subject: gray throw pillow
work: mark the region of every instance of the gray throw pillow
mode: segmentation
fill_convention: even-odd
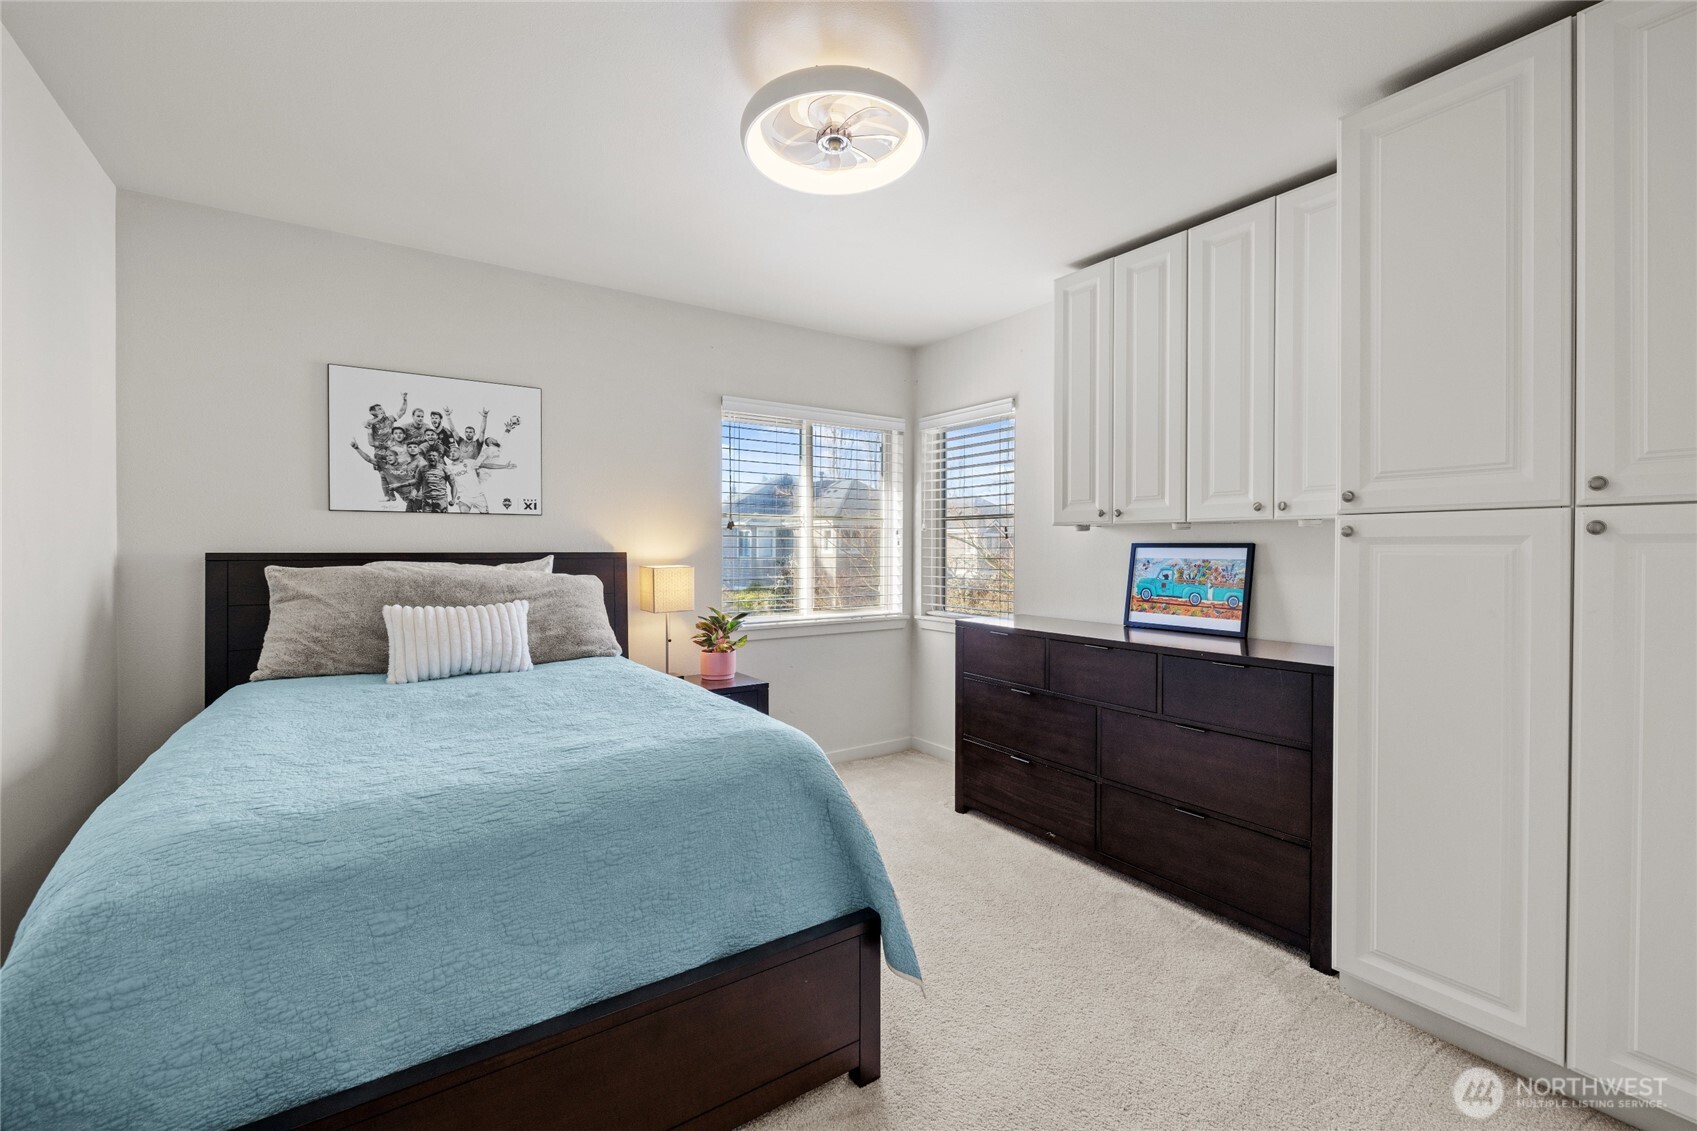
[[[528,600],[530,655],[537,664],[595,656],[622,654],[607,617],[601,580],[593,576],[484,569],[421,570],[351,566],[307,568],[267,566],[265,572],[270,592],[270,619],[254,680],[342,674],[379,673],[388,671],[388,638],[381,611],[384,605],[439,606],[473,606]]]
[[[492,569],[508,571],[549,573],[553,571],[554,556],[548,555],[543,557],[522,562],[502,563],[491,566],[475,563],[410,561],[388,560],[369,563],[365,568],[385,568],[427,572],[457,569]]]

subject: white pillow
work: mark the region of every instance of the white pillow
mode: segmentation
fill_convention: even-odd
[[[456,607],[386,605],[381,609],[389,640],[388,682],[395,685],[469,674],[532,670],[528,636],[529,600],[517,600],[498,604]]]

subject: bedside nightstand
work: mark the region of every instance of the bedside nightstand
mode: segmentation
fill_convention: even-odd
[[[735,701],[769,715],[769,683],[740,673],[728,680],[705,680],[699,675],[683,676],[687,681],[713,693]]]

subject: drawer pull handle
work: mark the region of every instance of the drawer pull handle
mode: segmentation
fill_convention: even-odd
[[[1209,661],[1215,666],[1221,666],[1239,669],[1245,669],[1248,665],[1237,663],[1221,661]]]
[[[1027,696],[1033,695],[1031,691],[1015,687],[1011,687],[1007,689],[1016,694]]]
[[[1201,820],[1208,820],[1207,815],[1194,812],[1190,810],[1178,807],[1174,807],[1175,812]]]
[[[1012,633],[1005,631],[989,630],[990,634],[993,635],[1004,637],[1010,636]]]
[[[1179,729],[1193,732],[1203,734],[1209,733],[1207,729],[1188,725],[1174,723],[1172,725]]]
[[[1087,644],[1083,644],[1082,647],[1092,650],[1105,651],[1111,650],[1106,646]]]
[[[1026,765],[1032,764],[1030,760],[1019,756],[1010,754],[1009,758],[1014,761]]]

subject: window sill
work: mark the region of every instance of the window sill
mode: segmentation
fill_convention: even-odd
[[[915,620],[918,627],[924,630],[954,634],[958,618],[925,614],[917,616]]]
[[[752,641],[796,637],[896,630],[904,628],[912,618],[905,614],[886,615],[844,618],[815,618],[803,620],[788,620],[759,623],[745,623],[742,629]]]

